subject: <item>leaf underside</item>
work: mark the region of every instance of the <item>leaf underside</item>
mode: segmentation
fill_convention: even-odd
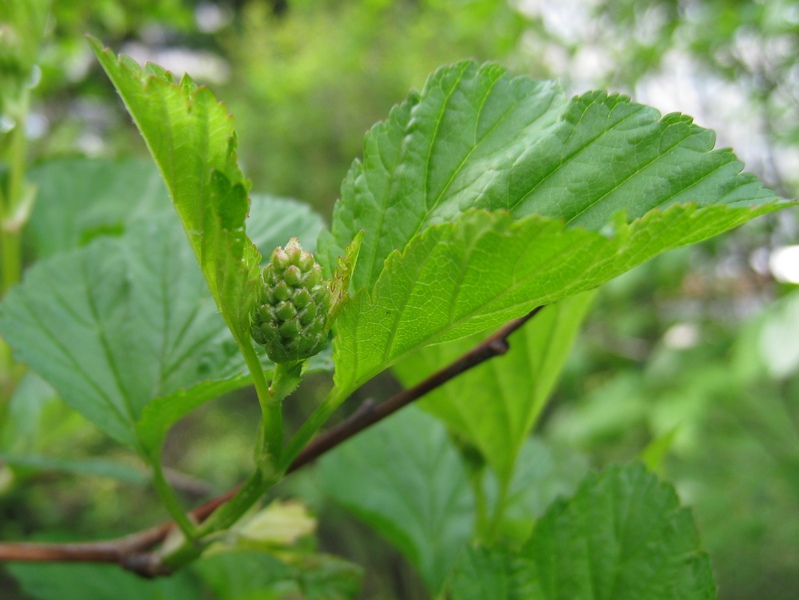
[[[250,202],[247,194],[249,187],[237,163],[236,138],[232,118],[207,87],[197,86],[186,74],[180,81],[159,66],[149,63],[143,68],[126,56],[117,56],[95,39],[89,38],[95,54],[119,93],[143,137],[161,173],[173,203],[215,302],[240,346],[249,346],[249,312],[254,300],[254,282],[261,257],[244,230]]]

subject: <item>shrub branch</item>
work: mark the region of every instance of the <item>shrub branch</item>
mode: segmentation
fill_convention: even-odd
[[[364,402],[355,413],[337,425],[319,435],[305,447],[287,469],[288,474],[314,461],[332,449],[466,371],[494,357],[505,354],[509,349],[508,337],[536,315],[544,307],[538,307],[526,315],[508,322],[495,333],[449,364],[418,384],[378,404],[371,401]],[[93,542],[65,543],[0,543],[0,561],[57,562],[89,562],[114,563],[141,576],[149,578],[166,575],[172,572],[162,563],[160,553],[155,550],[175,528],[174,522],[166,522],[154,527],[116,539]],[[201,523],[218,508],[234,497],[240,485],[190,511],[191,519]]]

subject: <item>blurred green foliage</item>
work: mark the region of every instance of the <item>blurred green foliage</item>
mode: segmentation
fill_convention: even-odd
[[[753,118],[755,137],[738,137],[739,144],[761,148],[749,167],[784,196],[797,196],[799,152],[799,3],[794,0],[622,1],[551,3],[518,3],[490,0],[235,1],[60,0],[51,4],[49,18],[32,3],[27,18],[41,22],[44,37],[11,46],[6,30],[0,30],[0,86],[4,111],[30,80],[37,53],[41,75],[34,80],[29,163],[71,154],[139,155],[144,149],[114,93],[93,61],[83,35],[90,32],[108,44],[161,57],[169,50],[218,58],[223,67],[213,88],[236,117],[242,161],[256,191],[296,197],[328,214],[350,162],[361,153],[362,133],[438,65],[467,57],[501,62],[538,77],[557,77],[578,88],[607,86],[635,93],[659,78],[669,79],[681,59],[692,66],[689,91],[713,109],[713,92],[733,90],[743,99],[731,122],[711,124],[720,131],[737,131],[738,120]],[[777,246],[799,243],[796,210],[760,220],[725,238],[665,255],[605,286],[538,433],[553,449],[588,458],[593,465],[629,460],[642,453],[676,485],[684,502],[692,506],[715,568],[722,600],[793,599],[799,582],[799,368],[788,360],[799,346],[796,285],[775,282],[760,258]],[[29,375],[4,407],[1,452],[59,457],[62,463],[5,465],[0,472],[2,539],[21,539],[45,530],[49,536],[96,537],[126,533],[166,517],[147,487],[135,479],[143,467],[52,396],[42,382]],[[171,432],[164,454],[186,499],[196,502],[240,480],[247,467],[258,403],[245,392],[205,406]],[[365,565],[364,597],[423,598],[419,581],[392,549],[330,505],[312,477],[304,472],[282,484],[279,494],[302,496],[322,519],[321,548],[339,551]],[[301,413],[324,395],[327,380],[311,378],[288,413]],[[386,378],[363,393],[383,398],[396,384]],[[86,461],[91,455],[126,467],[108,472]],[[31,598],[20,591],[8,591],[4,598]],[[34,260],[34,244],[28,239],[28,261]]]

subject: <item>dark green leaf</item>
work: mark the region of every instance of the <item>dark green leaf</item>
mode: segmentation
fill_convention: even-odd
[[[531,600],[535,597],[531,586],[525,579],[525,561],[507,550],[472,547],[464,551],[458,560],[447,584],[450,600],[484,600],[490,598],[494,600]]]
[[[536,524],[532,537],[520,554],[527,562],[524,580],[535,591],[527,598],[546,600],[571,600],[575,598],[592,598],[614,600],[710,600],[717,596],[708,557],[699,548],[698,536],[690,512],[680,506],[674,490],[639,465],[612,467],[599,474],[589,476],[571,500],[556,502]]]
[[[184,573],[179,573],[171,577],[148,580],[126,571],[115,565],[63,563],[35,564],[13,563],[6,567],[19,582],[25,593],[38,600],[158,600],[190,598],[202,598],[202,590],[192,577]]]
[[[433,591],[440,588],[462,546],[470,539],[472,528],[473,502],[465,471],[444,427],[434,419],[413,407],[409,407],[343,445],[321,461],[322,484],[334,499],[396,546],[419,571],[423,579]]]

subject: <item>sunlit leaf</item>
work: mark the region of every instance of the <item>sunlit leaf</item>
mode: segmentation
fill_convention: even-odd
[[[187,75],[178,81],[172,74],[151,63],[142,68],[131,59],[105,50],[97,39],[90,39],[98,59],[124,101],[157,164],[211,293],[228,326],[242,349],[250,348],[248,333],[250,308],[254,299],[254,283],[260,258],[257,250],[245,233],[245,219],[249,211],[248,183],[237,165],[236,138],[232,118],[208,88],[197,86]]]
[[[566,227],[562,221],[532,216],[515,221],[505,212],[468,211],[455,222],[432,226],[413,239],[402,253],[392,253],[373,290],[361,289],[340,314],[334,346],[337,385],[343,397],[376,374],[423,346],[455,339],[498,326],[543,305],[592,289],[667,249],[699,240],[743,222],[773,207],[757,209],[676,205],[663,211],[654,210],[629,225],[620,223],[605,233]]]
[[[342,187],[341,198],[334,212],[332,235],[341,248],[362,228],[366,232],[354,281],[356,289],[374,286],[391,251],[404,249],[419,232],[432,225],[454,221],[468,209],[508,210],[515,220],[530,214],[562,219],[570,225],[599,230],[622,210],[628,223],[655,209],[690,202],[702,207],[716,205],[746,207],[776,200],[753,176],[740,173],[742,166],[730,150],[713,150],[715,134],[693,124],[691,118],[680,114],[661,115],[655,109],[637,104],[620,95],[594,91],[568,100],[557,84],[513,76],[503,67],[491,64],[481,66],[469,61],[441,68],[431,75],[420,94],[414,93],[366,136],[363,159],[354,163]],[[714,229],[705,230],[705,238],[731,226],[720,221]],[[672,239],[668,248],[688,242]]]

